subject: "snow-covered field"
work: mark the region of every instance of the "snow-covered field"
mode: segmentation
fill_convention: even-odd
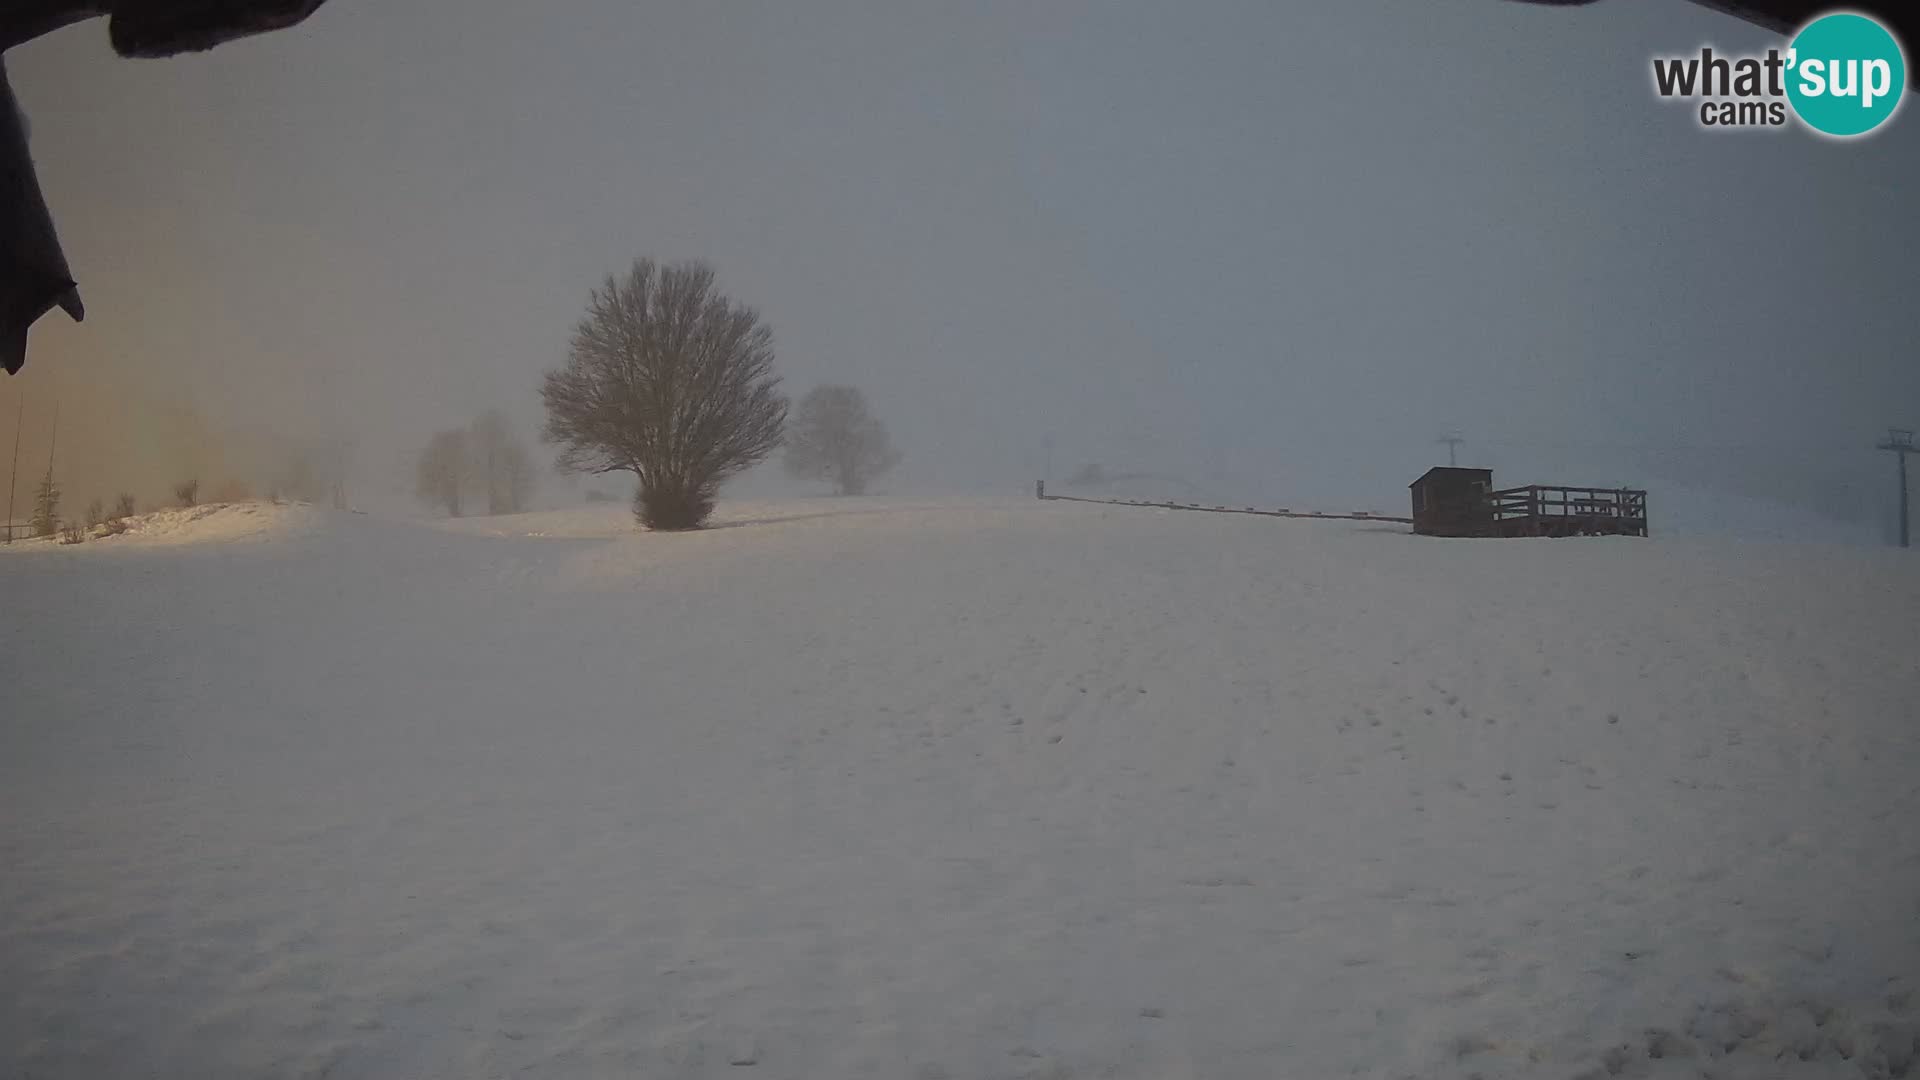
[[[225,509],[105,543],[15,545],[0,561],[0,1077],[477,1077],[1164,1078],[1611,1076],[1840,1077],[1920,1075],[1920,560],[1886,550],[1668,540],[1442,541],[1368,523],[1289,521],[1039,502],[815,499],[723,506],[720,528],[694,535],[640,535],[619,506],[432,525],[304,508]]]

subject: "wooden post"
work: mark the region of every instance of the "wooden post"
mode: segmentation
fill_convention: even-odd
[[[1045,480],[1041,479],[1036,481],[1036,498],[1044,500],[1046,497],[1044,489]]]

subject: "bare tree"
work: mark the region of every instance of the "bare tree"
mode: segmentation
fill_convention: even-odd
[[[198,499],[199,483],[198,478],[186,480],[174,486],[174,496],[182,507],[191,507],[195,505]]]
[[[852,386],[824,385],[809,392],[798,404],[788,437],[785,464],[790,473],[803,478],[832,480],[839,495],[864,495],[871,481],[898,463],[900,454],[893,448],[884,424],[871,414],[862,393]]]
[[[294,449],[287,457],[274,480],[270,494],[275,501],[285,500],[310,503],[318,501],[318,494],[325,487],[311,455],[304,449]]]
[[[503,451],[500,462],[500,482],[506,498],[507,512],[518,513],[528,508],[532,495],[536,473],[533,459],[525,446],[516,440],[508,445]]]
[[[558,463],[562,469],[597,474],[629,470],[639,477],[634,514],[653,529],[691,529],[706,521],[721,483],[767,457],[780,443],[788,406],[772,370],[772,336],[755,311],[719,293],[712,269],[698,262],[659,266],[643,258],[623,278],[611,277],[591,295],[586,315],[575,328],[566,365],[545,374],[542,393],[548,416],[544,437],[562,447]]]
[[[469,448],[473,458],[472,471],[485,494],[489,514],[516,513],[524,509],[530,497],[534,478],[532,459],[514,434],[505,416],[495,409],[483,415],[470,427]]]
[[[1066,478],[1065,483],[1070,486],[1101,486],[1107,483],[1110,478],[1104,466],[1099,463],[1087,463],[1080,466]]]
[[[289,444],[283,450],[279,467],[270,476],[269,491],[274,501],[290,501],[321,505],[329,504],[336,510],[348,509],[345,488],[350,450],[347,440],[336,436]]]
[[[417,464],[416,495],[421,501],[444,508],[451,517],[460,517],[462,512],[462,495],[472,477],[468,445],[468,432],[463,429],[451,429],[435,433],[422,452]]]

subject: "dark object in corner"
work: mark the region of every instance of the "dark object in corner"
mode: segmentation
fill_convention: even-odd
[[[1831,0],[1691,0],[1697,5],[1721,12],[1784,35],[1790,35],[1817,16],[1835,11],[1849,11],[1869,15],[1888,28],[1910,49],[1920,33],[1920,20],[1912,0],[1867,0],[1850,3],[1836,3]],[[1516,0],[1520,2],[1544,6],[1587,6],[1598,0]],[[1908,91],[1920,93],[1910,77]]]
[[[157,58],[210,49],[224,42],[297,25],[320,7],[324,0],[12,0],[9,10],[0,14],[0,51],[72,23],[100,16],[109,17],[109,37],[116,52],[124,57]]]
[[[24,364],[28,327],[57,304],[77,321],[84,317],[83,305],[59,244],[46,203],[35,175],[27,143],[26,125],[8,84],[4,64],[0,60],[0,366],[13,375]]]
[[[0,64],[0,368],[16,374],[24,364],[28,330],[34,322],[57,305],[78,322],[85,313],[35,172],[27,141],[27,124]],[[113,49],[126,57],[161,57],[208,49],[230,40],[293,26],[314,12],[325,0],[0,0],[0,51],[86,18],[107,16]]]

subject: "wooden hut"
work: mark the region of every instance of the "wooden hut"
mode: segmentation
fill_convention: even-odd
[[[1410,485],[1414,532],[1424,535],[1463,537],[1501,537],[1603,535],[1648,536],[1647,492],[1637,489],[1579,488],[1534,485],[1493,490],[1491,470],[1436,466]]]
[[[1492,470],[1454,467],[1434,467],[1410,485],[1414,532],[1423,535],[1446,536],[1489,536],[1491,509],[1486,497],[1492,485]]]

